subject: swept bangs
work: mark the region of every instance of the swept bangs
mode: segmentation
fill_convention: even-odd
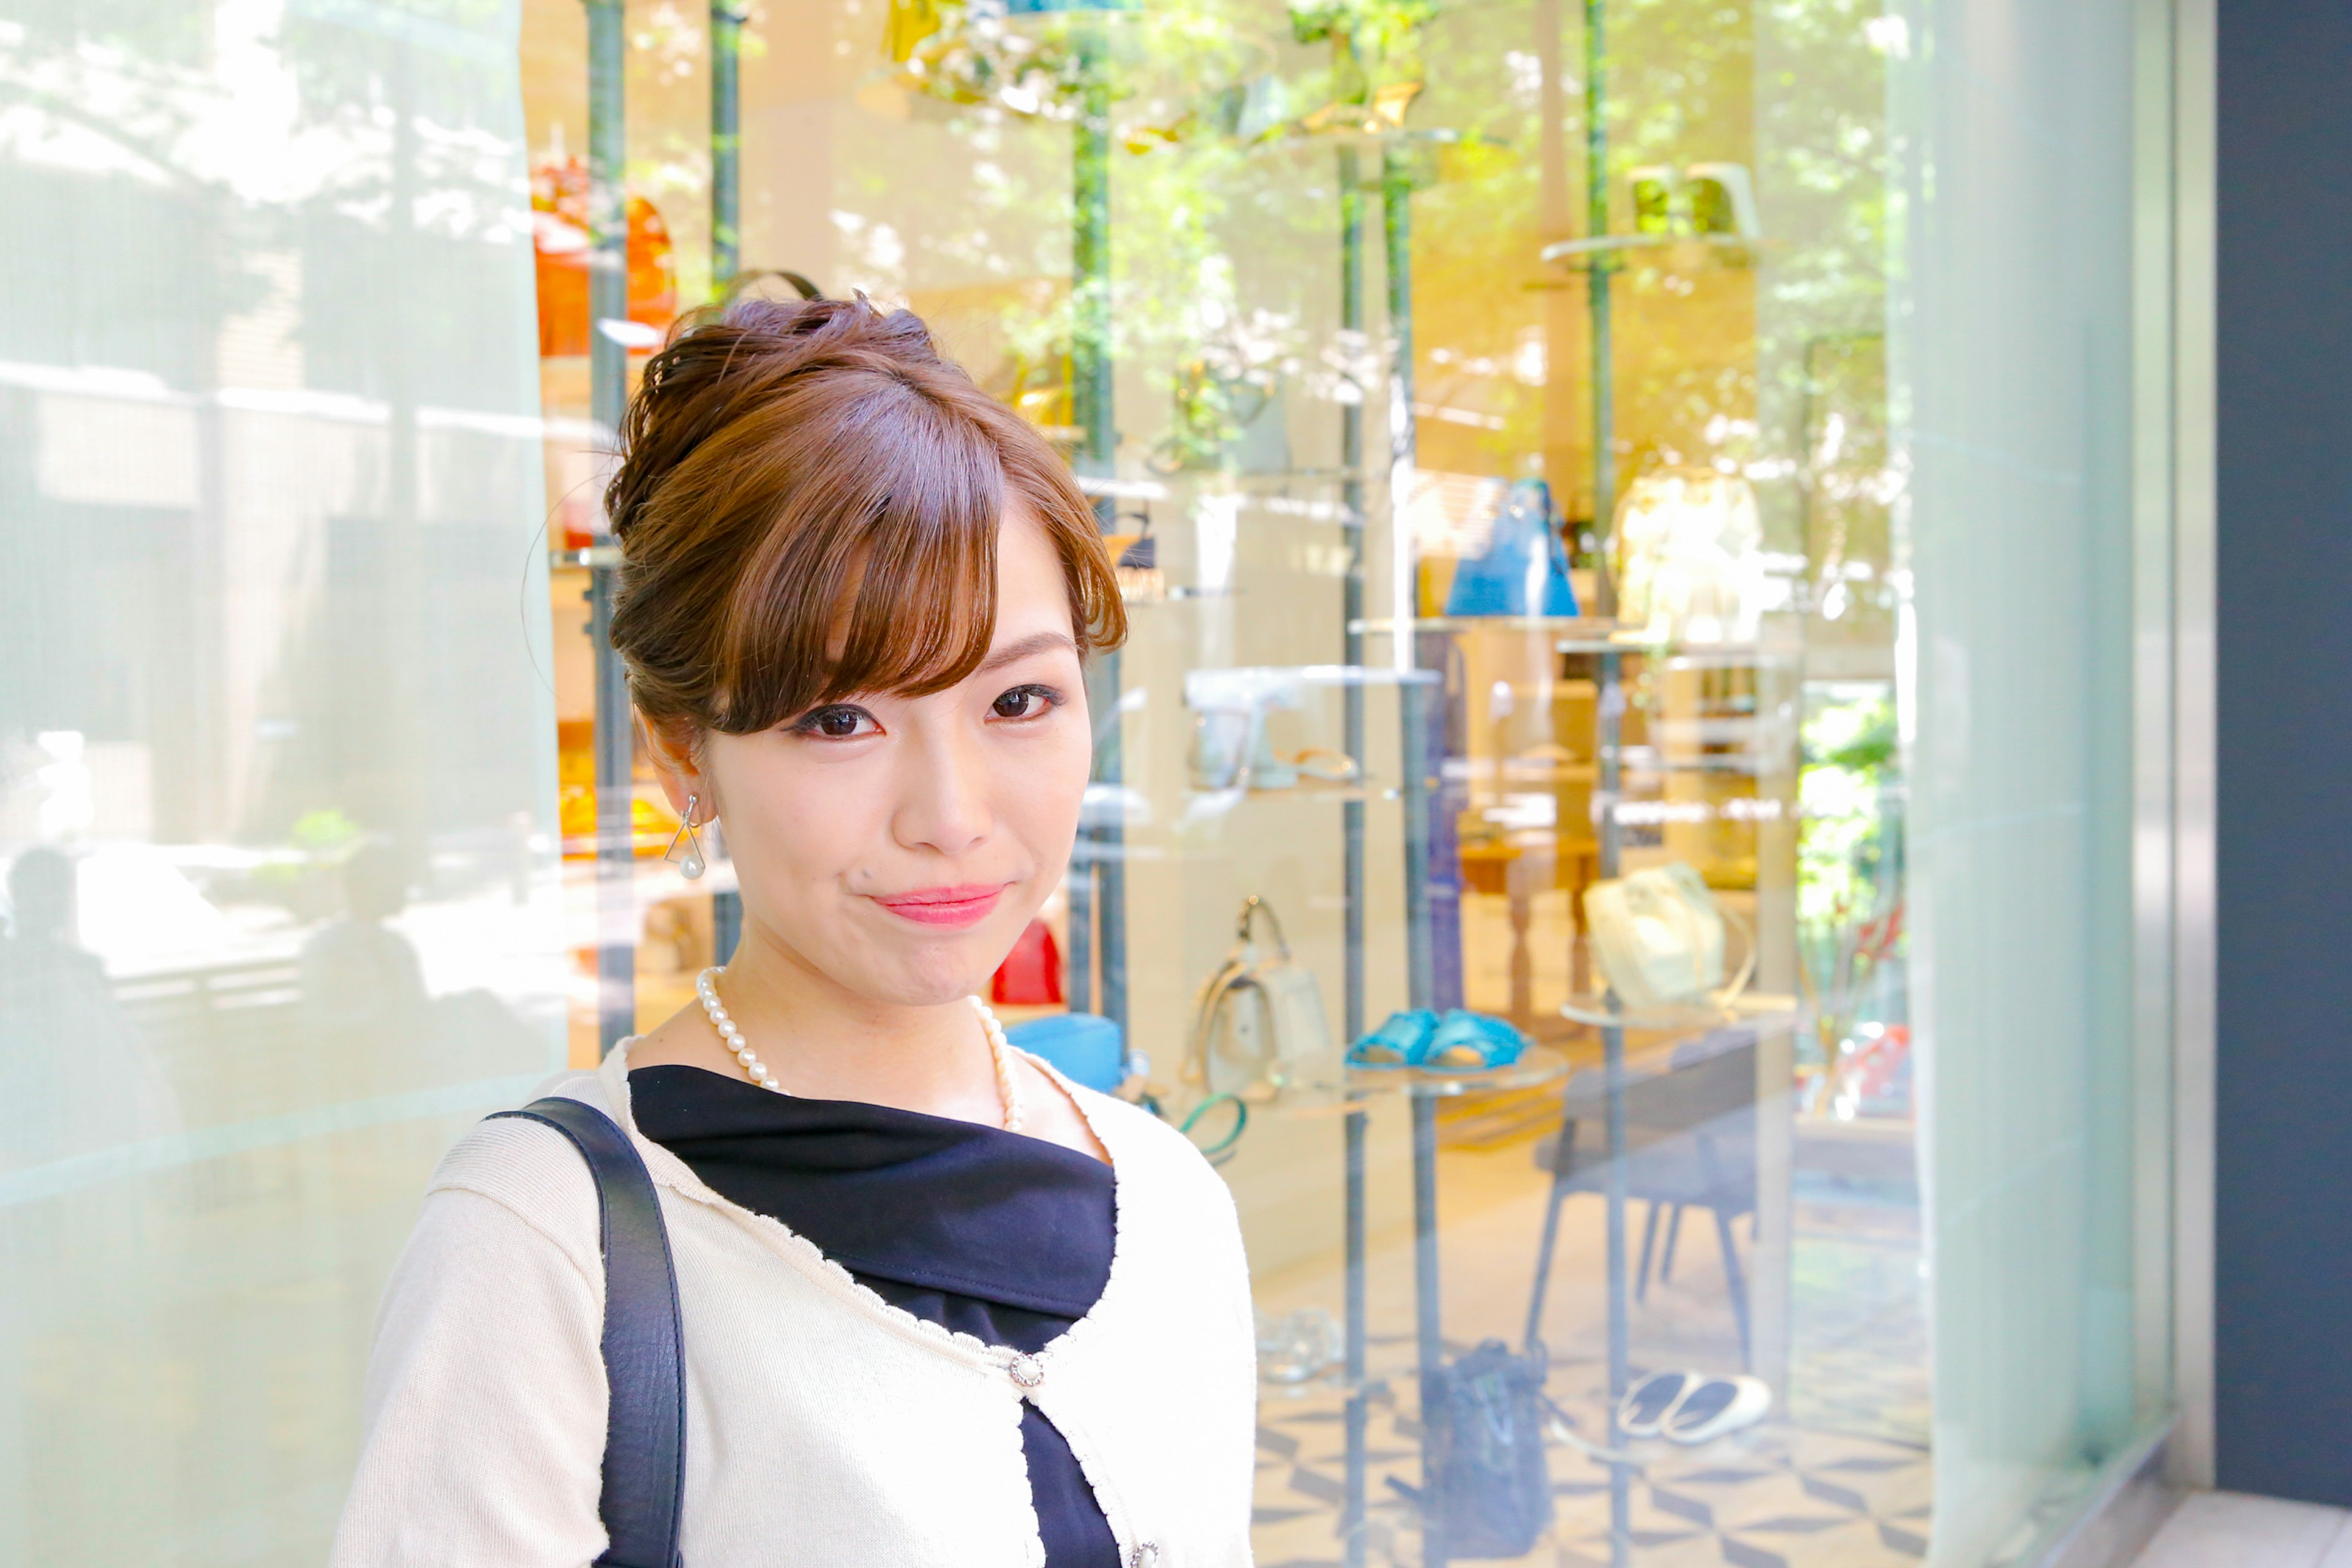
[[[649,719],[746,734],[856,693],[926,694],[953,687],[982,663],[995,632],[997,536],[1009,506],[1026,511],[1045,531],[1066,568],[1075,637],[1083,654],[1124,639],[1125,614],[1091,510],[1063,463],[1031,426],[938,356],[920,323],[903,311],[886,319],[862,302],[819,301],[834,310],[814,331],[747,332],[734,313],[684,335],[656,359],[631,415],[627,458],[613,495],[629,505],[613,639],[628,659],[633,694]],[[814,310],[760,302],[767,312]]]

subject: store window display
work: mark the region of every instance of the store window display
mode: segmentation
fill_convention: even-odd
[[[11,14],[0,159],[18,289],[0,303],[0,1561],[319,1563],[360,1458],[370,1323],[436,1160],[483,1118],[677,1016],[704,1027],[698,980],[761,940],[752,848],[636,724],[613,635],[624,558],[604,500],[627,399],[682,318],[745,300],[902,306],[1075,476],[1130,630],[1085,668],[1089,760],[1069,863],[969,985],[1003,1027],[1237,1215],[1257,1355],[1248,1550],[1265,1563],[2025,1564],[2146,1457],[2170,1418],[2167,966],[2157,791],[2169,607],[2166,208],[2190,190],[2159,151],[2174,101],[2162,7],[1959,0],[772,0],[142,6],[61,0]],[[992,1490],[1066,1519],[993,1381]],[[784,1208],[822,1183],[674,1155],[719,1202]],[[711,994],[763,1068],[789,1067],[723,978]],[[1023,1137],[1097,1205],[1093,1154]],[[518,1338],[545,1353],[569,1320],[534,1309]],[[961,1038],[983,1117],[987,1038]]]
[[[1915,479],[1925,383],[1977,374],[1923,353],[1906,302],[1948,240],[1905,220],[1907,117],[1942,90],[1910,28],[1837,4],[1711,8],[1663,0],[1453,5],[764,5],[712,24],[628,9],[618,96],[594,97],[597,11],[527,5],[524,58],[535,156],[606,145],[607,247],[635,274],[640,200],[671,236],[679,300],[822,295],[906,305],[1071,464],[1117,571],[1132,634],[1089,672],[1096,760],[1069,874],[985,986],[1012,1039],[1178,1128],[1216,1165],[1240,1211],[1258,1321],[1260,1438],[1254,1549],[1263,1561],[1433,1563],[1454,1560],[1913,1561],[1992,1474],[1938,1430],[1980,1430],[1984,1414],[1951,1398],[1995,1351],[1928,1335],[1930,1317],[2013,1289],[1990,1259],[1934,1270],[1942,1220],[1922,1165],[1927,1092],[2008,1058],[1954,1024],[1939,1078],[1914,973],[1925,924],[1951,953],[1973,927],[1925,913],[2009,862],[1992,853],[1916,885],[1912,777],[1953,665],[2074,625],[2100,649],[2112,626],[2029,595],[1946,638],[1917,567],[1962,527]],[[659,860],[679,821],[645,745],[635,755],[633,1028],[688,1003],[693,972],[663,932],[701,931],[722,959],[744,919],[722,830],[700,884]],[[2108,1383],[2037,1427],[2047,1450],[2000,1506],[2021,1520],[2158,1417],[2161,1389]],[[2122,821],[2110,793],[2059,802],[2083,835],[2049,851],[2095,889],[2034,940],[2053,951],[2122,921],[2103,861]],[[587,859],[575,862],[576,1064],[621,1027],[593,970]],[[2124,1167],[2053,1133],[2071,1214],[2112,1215]],[[2073,1082],[2093,1123],[2140,1091],[2095,1051]],[[567,713],[586,721],[594,648],[572,609]],[[550,475],[593,498],[590,438],[551,443]],[[2089,23],[2063,46],[2109,82],[2126,57]],[[603,521],[586,508],[562,598],[589,587]],[[2047,1017],[2116,1016],[2096,967]],[[2095,508],[2051,520],[2094,560],[2113,543]],[[1985,765],[2074,789],[2047,745]],[[593,390],[549,360],[550,405],[586,419]],[[2102,208],[2093,248],[2121,266],[2127,242]],[[1979,1164],[1947,1167],[1947,1194],[1994,1179]],[[2103,655],[2077,667],[2085,702],[2111,675]],[[2065,1342],[2053,1296],[2033,1344]],[[583,786],[592,736],[565,739]],[[2057,290],[2056,317],[2105,308]]]

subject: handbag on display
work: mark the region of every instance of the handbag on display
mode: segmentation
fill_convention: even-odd
[[[1425,1419],[1430,1491],[1418,1499],[1426,1531],[1439,1538],[1446,1559],[1519,1558],[1531,1551],[1553,1520],[1553,1499],[1546,1450],[1549,1405],[1544,1390],[1547,1364],[1540,1345],[1530,1354],[1513,1353],[1500,1340],[1489,1340],[1439,1370],[1425,1398],[1433,1420]]]
[[[1023,1021],[1005,1027],[1006,1043],[1042,1059],[1071,1081],[1106,1094],[1116,1094],[1136,1073],[1125,1047],[1125,1035],[1116,1021],[1097,1015],[1065,1012]]]
[[[1262,1101],[1287,1089],[1336,1086],[1341,1077],[1339,1056],[1324,1009],[1320,985],[1313,973],[1293,961],[1274,910],[1254,894],[1242,904],[1234,949],[1200,991],[1183,1075],[1185,1082],[1212,1095],[1229,1094]],[[1262,915],[1273,937],[1271,955],[1258,942],[1254,928]]]
[[[1643,475],[1629,486],[1617,509],[1612,535],[1618,623],[1653,641],[1738,642],[1753,640],[1771,595],[1764,567],[1760,521],[1755,491],[1744,478],[1706,469],[1664,468]]]
[[[992,977],[990,1000],[992,1004],[1010,1005],[1061,1005],[1064,1002],[1062,958],[1050,929],[1042,919],[1033,919]]]
[[[1592,956],[1622,1005],[1635,1010],[1731,998],[1745,987],[1753,969],[1753,943],[1733,984],[1725,986],[1726,913],[1692,866],[1675,861],[1591,885],[1583,896]]]
[[[1448,592],[1444,613],[1450,616],[1575,616],[1579,612],[1561,531],[1557,524],[1548,484],[1537,479],[1515,482],[1496,519],[1484,552],[1459,563]]]

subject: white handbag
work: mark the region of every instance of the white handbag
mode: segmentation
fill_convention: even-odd
[[[1183,1075],[1184,1082],[1209,1094],[1234,1094],[1246,1100],[1264,1101],[1286,1089],[1337,1086],[1342,1075],[1339,1057],[1327,1021],[1319,984],[1313,973],[1293,961],[1273,910],[1254,894],[1241,907],[1235,948],[1200,992]],[[1253,929],[1261,914],[1272,932],[1273,954],[1266,955]]]
[[[1622,1007],[1634,1011],[1706,1002],[1727,1003],[1745,988],[1754,967],[1753,943],[1731,984],[1725,985],[1725,913],[1693,867],[1678,861],[1591,885],[1583,897],[1592,953]]]
[[[1628,486],[1617,507],[1612,536],[1618,623],[1651,642],[1680,640],[1706,643],[1752,641],[1759,634],[1759,617],[1773,598],[1763,567],[1762,533],[1756,495],[1746,479],[1701,469],[1666,468],[1643,475]]]

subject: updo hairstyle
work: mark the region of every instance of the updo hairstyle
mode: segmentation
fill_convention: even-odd
[[[851,301],[746,299],[688,323],[649,363],[622,426],[622,461],[605,493],[606,509],[623,549],[611,634],[641,714],[663,728],[753,733],[856,693],[930,694],[961,682],[983,661],[994,632],[997,537],[1007,504],[1018,504],[1042,527],[1062,562],[1079,653],[1118,646],[1127,632],[1123,606],[1091,508],[1061,459],[1034,427],[941,355],[925,324],[908,310],[883,313],[862,297]]]

